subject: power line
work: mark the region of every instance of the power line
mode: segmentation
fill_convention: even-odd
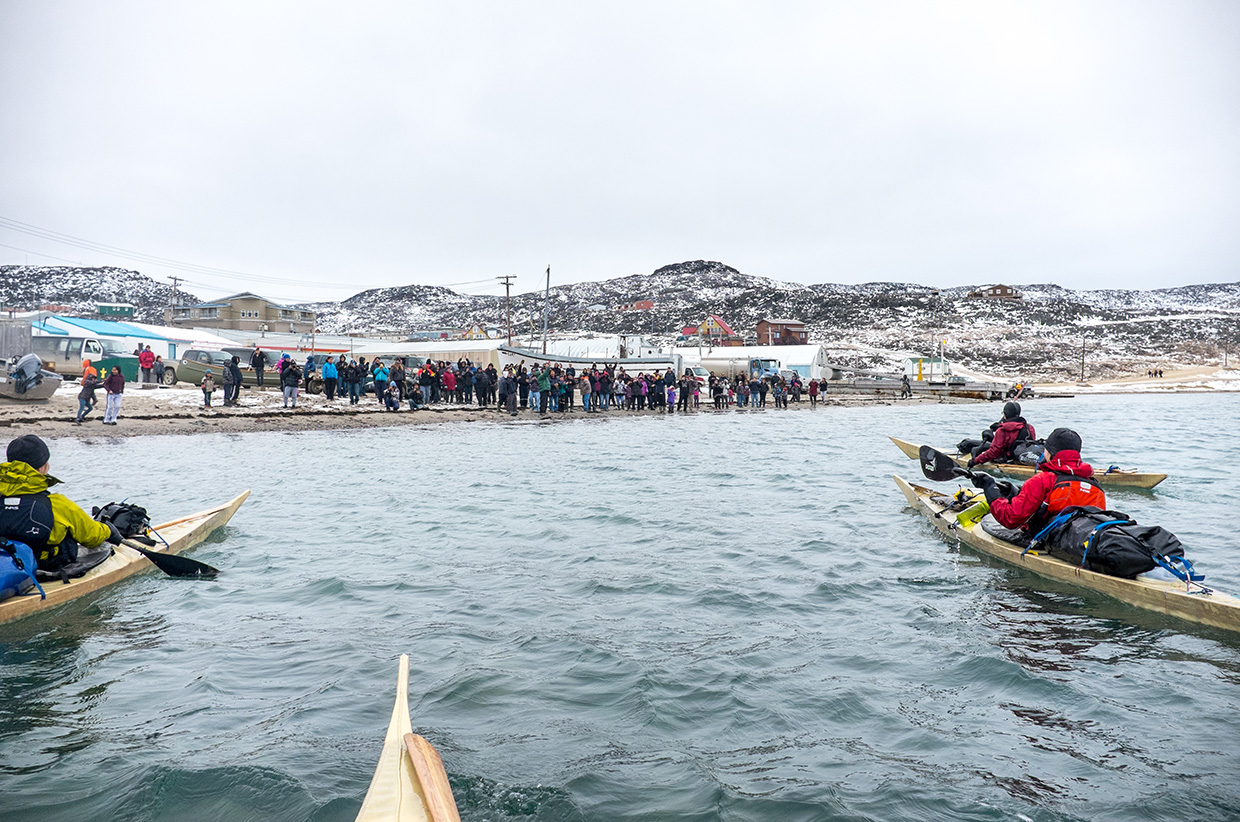
[[[0,216],[0,227],[70,246],[120,257],[163,267],[225,279],[292,285],[328,289],[340,286],[320,286],[308,284],[301,279],[255,274],[195,264],[113,246],[70,235]],[[362,288],[387,286],[355,284]],[[71,262],[51,255],[40,255],[54,259]]]
[[[301,279],[253,274],[191,263],[116,247],[0,216],[0,227],[14,231],[76,248],[124,258],[165,268],[221,279],[295,286],[299,289],[328,290],[338,290],[341,285],[311,283]],[[1,243],[2,247],[58,261],[81,266],[86,264],[79,260],[72,260]],[[446,288],[493,283],[495,278],[441,284]],[[217,290],[220,286],[185,278],[175,278],[188,285]],[[362,289],[394,287],[384,284],[349,283],[350,287]]]

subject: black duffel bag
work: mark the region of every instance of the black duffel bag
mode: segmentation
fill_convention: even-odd
[[[956,445],[959,454],[970,454],[973,450],[975,448],[984,444],[983,439],[973,438],[965,438]]]
[[[150,519],[146,509],[135,504],[120,502],[122,503],[111,503],[101,508],[97,507],[92,509],[92,516],[98,521],[112,524],[123,537],[128,538],[144,536],[150,526]]]
[[[1154,556],[1183,558],[1183,547],[1176,536],[1160,526],[1141,526],[1122,512],[1106,511],[1091,507],[1082,507],[1060,514],[1063,520],[1039,539],[1051,555],[1098,573],[1131,579],[1158,566]]]

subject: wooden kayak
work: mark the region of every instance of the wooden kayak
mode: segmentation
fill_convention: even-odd
[[[134,574],[155,567],[142,554],[125,545],[114,546],[113,555],[81,577],[66,583],[59,581],[41,583],[47,599],[39,597],[37,590],[0,602],[0,623],[52,608],[111,585]],[[152,527],[168,544],[148,548],[153,552],[179,554],[202,542],[214,531],[227,523],[249,495],[248,489],[232,500],[219,506],[157,526]]]
[[[412,732],[408,703],[409,658],[402,653],[399,662],[397,690],[394,706],[379,761],[357,817],[358,822],[461,822],[441,758],[432,745],[424,738]]]
[[[1190,594],[1184,582],[1122,578],[1096,573],[1041,552],[1022,553],[1022,548],[986,533],[979,522],[962,526],[953,513],[941,514],[951,503],[950,497],[932,489],[913,484],[895,474],[894,480],[911,507],[929,519],[946,539],[967,546],[1013,565],[1051,579],[1060,580],[1107,595],[1133,606],[1240,633],[1240,599],[1196,584]]]
[[[1167,478],[1167,474],[1142,472],[1120,469],[1105,471],[1098,471],[1094,476],[1104,488],[1128,488],[1151,489]],[[982,470],[1000,475],[1022,480],[1032,477],[1035,471],[1034,467],[1021,464],[1000,464],[989,463],[973,467],[975,470]],[[919,459],[920,444],[916,444],[893,437],[888,438],[911,459]],[[950,456],[962,467],[967,466],[968,456],[953,455],[954,449],[937,449]]]

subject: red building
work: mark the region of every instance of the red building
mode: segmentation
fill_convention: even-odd
[[[808,343],[808,333],[805,323],[798,320],[786,319],[770,319],[764,318],[757,323],[756,330],[757,345],[799,345]]]

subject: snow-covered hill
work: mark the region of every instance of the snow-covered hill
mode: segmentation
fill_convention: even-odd
[[[0,265],[0,303],[7,307],[37,309],[44,305],[56,305],[69,307],[82,314],[93,314],[98,303],[130,303],[136,306],[135,319],[142,322],[163,323],[165,309],[173,303],[173,286],[158,282],[136,271],[110,267],[30,266]],[[182,302],[199,302],[194,295],[180,291]]]
[[[1023,300],[1007,301],[971,299],[966,295],[981,285],[940,290],[908,283],[827,284],[803,285],[747,275],[719,262],[691,261],[663,267],[649,274],[552,287],[549,324],[552,330],[647,334],[669,341],[682,326],[698,324],[707,314],[718,314],[741,334],[752,335],[758,319],[776,316],[806,321],[813,341],[829,344],[834,360],[858,366],[896,368],[905,356],[930,353],[944,342],[947,356],[976,373],[1060,381],[1079,375],[1083,346],[1087,376],[1096,378],[1180,364],[1193,365],[1218,361],[1223,346],[1229,346],[1233,357],[1240,353],[1240,283],[1197,285],[1169,289],[1076,291],[1051,284],[1021,287]],[[361,292],[339,303],[313,303],[323,332],[406,333],[419,329],[505,323],[503,297],[467,295],[436,286],[409,285]],[[169,301],[171,288],[122,269],[0,267],[0,299],[7,304],[60,303],[92,309],[94,301],[128,301],[139,305],[142,316],[156,316]],[[512,296],[513,330],[523,333],[542,326],[543,292]],[[654,300],[653,311],[621,312],[616,307],[644,299]]]

